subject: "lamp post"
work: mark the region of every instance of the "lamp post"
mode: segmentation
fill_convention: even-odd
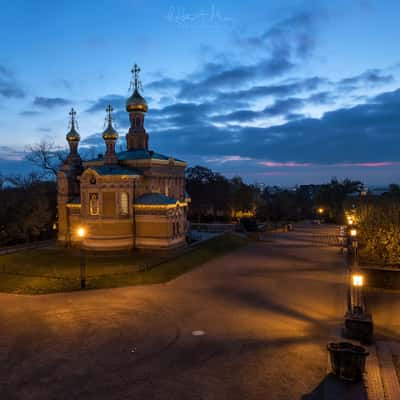
[[[350,296],[350,304],[349,311],[353,314],[362,314],[365,310],[365,306],[362,292],[364,284],[364,277],[360,272],[356,272],[351,275]]]
[[[316,209],[316,212],[318,216],[318,224],[321,224],[319,223],[323,222],[323,218],[325,211],[326,210],[322,207],[320,207]]]
[[[350,280],[350,285],[348,291],[348,309],[345,315],[343,332],[344,336],[352,339],[356,339],[368,343],[372,342],[373,334],[373,323],[371,314],[367,312],[365,299],[364,297],[363,288],[365,284],[365,279],[363,274],[358,270],[356,270],[351,273]]]
[[[78,236],[81,240],[80,245],[80,285],[81,289],[85,289],[86,287],[86,267],[85,252],[83,244],[84,236],[85,238],[86,233],[85,229],[83,227],[79,227],[77,231]]]
[[[358,235],[357,229],[353,228],[351,228],[349,232],[350,236],[350,242],[352,258],[352,264],[353,266],[357,266],[358,264],[358,246],[357,233]]]

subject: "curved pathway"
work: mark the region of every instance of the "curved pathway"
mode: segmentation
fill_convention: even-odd
[[[333,234],[333,228],[305,227],[296,232],[276,234],[270,242],[255,243],[211,262],[167,284],[36,296],[0,295],[0,399],[210,399],[222,400],[265,399],[297,399],[315,389],[326,374],[327,355],[325,348],[327,342],[337,339],[346,301],[346,272],[337,248],[316,246],[312,242],[313,234]]]

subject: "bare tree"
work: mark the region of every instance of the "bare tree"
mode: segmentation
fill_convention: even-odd
[[[40,168],[47,175],[52,175],[56,178],[60,165],[65,161],[67,154],[66,150],[54,144],[54,142],[44,139],[37,143],[30,146],[27,148],[28,153],[26,159],[36,166]]]
[[[32,186],[36,183],[41,182],[43,175],[36,172],[30,172],[29,174],[21,175],[22,174],[17,174],[11,175],[4,177],[4,182],[6,182],[12,187],[22,189],[26,189]]]

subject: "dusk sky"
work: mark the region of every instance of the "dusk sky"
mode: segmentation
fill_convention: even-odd
[[[359,179],[370,185],[400,182],[400,23],[400,2],[364,0],[322,1],[245,1],[186,2],[126,0],[98,1],[2,0],[0,19],[1,48],[0,55],[0,129],[2,141],[0,148],[0,173],[26,171],[26,147],[44,138],[64,147],[70,107],[76,108],[82,147],[89,155],[104,151],[100,132],[104,129],[105,108],[110,102],[115,110],[116,127],[121,137],[117,149],[123,149],[129,120],[123,106],[129,90],[132,64],[137,63],[141,68],[142,93],[149,103],[145,124],[153,150],[188,161],[190,166],[201,164],[228,176],[241,175],[246,181],[286,185],[327,182],[331,177]]]

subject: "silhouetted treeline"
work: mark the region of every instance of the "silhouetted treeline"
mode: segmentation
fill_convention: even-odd
[[[192,168],[188,168],[186,174],[186,185],[187,191],[191,198],[191,203],[189,209],[189,220],[201,222],[214,222],[212,221],[227,222],[244,215],[253,215],[261,200],[261,190],[255,186],[244,183],[240,177],[236,177],[229,179],[205,167],[197,166]]]
[[[249,217],[254,218],[261,222],[295,221],[316,218],[321,218],[330,222],[340,222],[343,214],[343,202],[350,195],[359,195],[362,190],[361,182],[346,179],[341,182],[333,178],[329,183],[318,185],[301,185],[291,189],[283,189],[276,186],[263,188],[257,185],[251,185],[244,183],[240,177],[229,179],[204,167],[197,166],[187,170],[187,190],[192,200],[189,211],[189,218],[194,222],[230,221]],[[316,211],[320,208],[324,210],[321,215]],[[393,190],[400,189],[394,185]]]
[[[53,181],[42,181],[37,174],[31,174],[28,176],[10,176],[8,177],[0,176],[0,245],[4,246],[11,245],[49,238],[54,235],[53,226],[56,220],[56,183]]]

